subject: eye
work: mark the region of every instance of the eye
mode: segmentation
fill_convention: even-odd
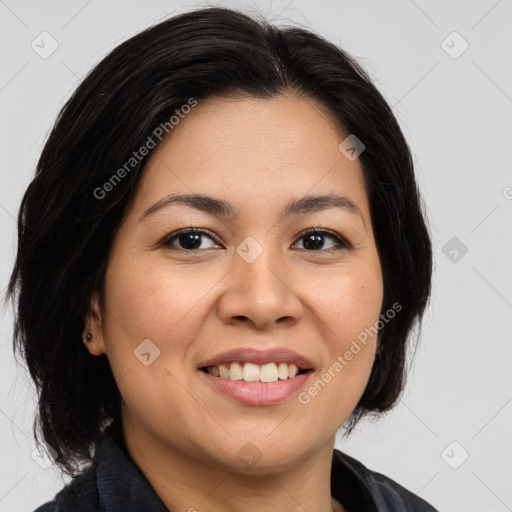
[[[213,237],[205,230],[193,228],[187,228],[179,231],[166,238],[163,242],[164,247],[175,246],[175,240],[182,246],[177,248],[180,249],[193,251],[197,249],[208,249],[208,247],[201,247],[201,237],[206,237],[213,241]]]
[[[349,249],[351,245],[338,235],[330,231],[322,229],[313,228],[301,233],[300,240],[307,240],[306,244],[303,244],[305,250],[317,252],[319,250],[328,250],[322,247],[324,243],[322,239],[326,238],[330,238],[335,241],[334,248]],[[332,251],[333,247],[330,248]]]
[[[299,239],[307,241],[303,246],[303,250],[318,252],[322,250],[351,249],[350,244],[341,237],[333,232],[324,229],[312,228],[302,233]],[[213,234],[206,230],[195,228],[187,228],[174,233],[167,237],[162,244],[164,247],[173,246],[185,251],[194,251],[202,249],[208,249],[213,247],[201,247],[202,238],[205,237],[214,242]],[[330,248],[323,247],[325,238],[329,238],[335,242]]]

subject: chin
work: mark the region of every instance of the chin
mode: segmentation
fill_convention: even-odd
[[[256,438],[248,436],[241,438],[232,438],[228,446],[224,447],[222,455],[216,452],[215,458],[218,463],[225,466],[227,470],[241,474],[254,475],[261,475],[286,471],[298,465],[307,454],[308,450],[304,438],[283,443],[282,439],[270,439],[265,435]]]

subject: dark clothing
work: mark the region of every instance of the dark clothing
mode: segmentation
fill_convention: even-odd
[[[145,477],[128,455],[122,438],[106,433],[94,457],[94,465],[72,480],[49,502],[37,508],[36,512],[169,512]],[[438,512],[433,507],[386,476],[372,471],[353,458],[335,449],[333,453],[333,462],[331,476],[331,494],[350,512]]]

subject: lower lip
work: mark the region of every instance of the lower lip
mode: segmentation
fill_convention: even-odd
[[[268,383],[258,382],[246,382],[242,380],[234,380],[227,378],[222,378],[213,376],[199,369],[199,373],[212,385],[218,390],[228,395],[239,402],[250,405],[266,405],[278,403],[288,398],[296,393],[302,388],[313,373],[313,371],[309,371],[291,378]]]

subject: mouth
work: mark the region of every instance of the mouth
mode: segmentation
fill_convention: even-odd
[[[266,406],[275,405],[290,399],[308,384],[314,373],[314,369],[299,367],[291,363],[267,363],[260,365],[254,363],[233,361],[229,363],[201,367],[198,372],[199,376],[203,377],[205,382],[211,389],[240,403],[251,406]]]
[[[200,370],[214,377],[221,379],[229,379],[235,381],[269,383],[293,379],[301,375],[313,372],[312,368],[301,367],[292,363],[280,362],[272,362],[264,364],[259,364],[250,362],[232,361],[232,362],[201,367]]]
[[[265,350],[257,349],[253,347],[243,347],[221,353],[199,363],[197,369],[204,382],[210,389],[245,405],[262,406],[282,403],[290,399],[307,385],[315,371],[314,362],[302,355],[283,347],[276,347]]]

